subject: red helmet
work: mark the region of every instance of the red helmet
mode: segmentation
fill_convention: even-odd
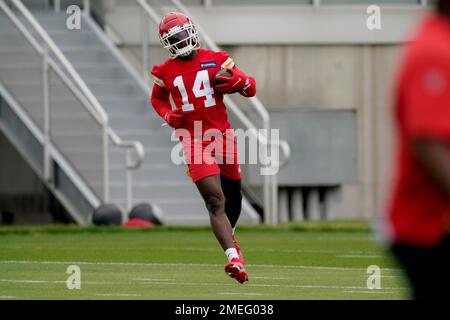
[[[200,43],[197,30],[191,18],[182,13],[176,12],[171,12],[164,16],[159,25],[159,36],[161,44],[164,48],[168,50],[171,60],[179,56],[188,56],[191,52],[200,48]]]

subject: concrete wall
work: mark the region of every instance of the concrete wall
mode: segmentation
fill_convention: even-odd
[[[380,5],[381,23],[379,30],[372,30],[366,26],[370,16],[367,12],[368,4],[353,4],[355,5],[325,6],[318,7],[299,5],[285,5],[259,6],[255,5],[223,6],[214,6],[207,8],[200,6],[189,6],[188,8],[196,23],[204,29],[219,45],[263,45],[272,44],[276,45],[327,44],[349,44],[353,43],[368,44],[394,44],[404,40],[417,18],[423,14],[424,7],[417,5]],[[122,43],[134,45],[142,43],[141,38],[141,32],[145,15],[140,7],[133,1],[129,1],[127,5],[110,6],[104,15],[106,24],[117,36]],[[166,13],[173,11],[180,11],[175,7],[167,5],[171,1],[165,0],[163,6],[154,5],[158,19],[150,23],[149,39],[151,43],[159,44],[158,33],[159,18]]]
[[[332,202],[334,209],[330,210],[337,216],[368,216],[383,213],[385,198],[390,182],[390,169],[392,157],[391,90],[394,80],[400,46],[392,45],[360,46],[356,45],[342,46],[329,46],[287,46],[239,47],[231,51],[238,65],[247,72],[254,75],[258,84],[258,95],[269,110],[281,108],[290,108],[345,109],[356,110],[358,122],[358,164],[359,180],[358,184],[344,185]]]

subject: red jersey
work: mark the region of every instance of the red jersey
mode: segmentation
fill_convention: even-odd
[[[162,64],[154,67],[151,72],[155,84],[166,89],[168,93],[170,93],[177,108],[183,109],[183,120],[181,128],[187,129],[193,135],[194,121],[201,121],[202,129],[202,133],[209,129],[217,129],[223,132],[231,127],[223,100],[223,95],[214,90],[214,75],[222,68],[234,68],[234,61],[223,51],[216,52],[211,50],[199,49],[196,56],[192,60],[172,59],[168,59]],[[157,108],[154,109],[164,117]]]
[[[450,143],[450,20],[436,15],[431,15],[422,23],[412,43],[407,50],[396,88],[395,105],[395,118],[396,122],[398,150],[393,187],[393,196],[391,200],[389,211],[389,220],[394,242],[427,247],[435,245],[449,232],[448,223],[450,216],[450,200],[415,157],[410,142],[415,138],[435,138]]]

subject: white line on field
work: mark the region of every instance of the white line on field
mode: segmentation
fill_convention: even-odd
[[[275,287],[296,288],[303,288],[320,289],[324,288],[325,289],[364,289],[367,287],[349,286],[328,285],[284,285],[264,284],[254,284],[249,286],[260,287]],[[406,288],[398,287],[389,287],[384,289],[388,289],[395,290],[401,289],[405,289]]]
[[[37,284],[56,283],[65,283],[66,281],[48,280],[37,280],[19,279],[21,280],[15,279],[0,279],[0,282],[13,283],[20,283],[33,284]]]
[[[366,289],[366,287],[350,286],[324,285],[291,285],[269,284],[252,284],[248,283],[250,284],[245,284],[246,287],[266,287],[271,288],[275,287],[280,288],[287,288],[310,289]],[[221,283],[211,283],[189,282],[181,282],[176,281],[172,282],[150,281],[141,281],[141,283],[145,283],[147,285],[166,285],[201,286],[231,286],[235,287],[237,285],[235,283],[231,284]],[[66,283],[66,281],[48,280],[35,280],[13,279],[0,279],[0,282],[16,283],[33,284],[39,284],[58,283],[56,284]],[[83,281],[83,284],[110,285],[119,285],[130,284],[130,282],[110,282],[88,281]],[[396,287],[387,287],[384,289],[398,290],[406,288]]]
[[[138,278],[134,279],[131,280],[135,281],[159,281],[163,282],[168,281],[176,281],[176,279],[165,279],[149,278]]]
[[[379,255],[336,255],[337,258],[382,258],[385,256]]]
[[[334,241],[359,241],[364,240],[372,242],[376,242],[370,236],[363,236],[357,237],[359,236],[347,237],[322,237],[320,236],[316,238],[313,238],[313,240]]]
[[[257,293],[251,293],[231,292],[219,292],[216,294],[221,295],[232,295],[243,296],[241,295],[248,296],[267,296],[271,294]]]
[[[266,287],[273,288],[271,287],[285,288],[289,288],[312,289],[366,289],[365,285],[360,287],[358,286],[348,286],[326,285],[292,285],[270,284],[257,284],[245,283],[244,287]],[[197,286],[236,286],[236,284],[210,283],[183,282],[166,282],[162,283],[160,282],[156,282],[152,284],[171,285],[183,285],[190,286],[188,285]],[[406,288],[398,287],[387,287],[384,289],[398,290]],[[147,283],[150,284],[150,282]],[[251,277],[250,280],[251,282]]]
[[[362,293],[379,294],[390,294],[397,293],[394,291],[390,291],[372,290],[373,291],[365,290],[345,290],[342,292],[349,293]]]
[[[14,283],[35,284],[45,284],[66,283],[66,281],[56,280],[42,280],[22,279],[0,279],[0,282],[9,283]],[[98,281],[83,281],[83,284],[87,284],[98,285],[98,284],[105,285],[114,285],[119,284],[118,282]]]
[[[72,264],[77,265],[92,265],[115,266],[127,266],[150,267],[178,267],[182,268],[189,267],[223,267],[223,264],[210,264],[188,263],[150,263],[128,262],[108,262],[70,261],[50,261],[28,260],[0,260],[0,264],[23,264],[64,265]],[[366,268],[346,267],[315,266],[297,265],[282,265],[260,264],[248,264],[247,266],[251,268],[287,269],[301,269],[324,270],[336,270],[347,271],[366,270]],[[400,269],[387,268],[383,268],[383,271],[400,271]]]
[[[15,299],[18,297],[5,295],[0,295],[0,299]]]
[[[354,251],[332,250],[319,250],[297,249],[280,249],[258,248],[256,249],[252,248],[244,251],[247,252],[261,252],[284,253],[295,253],[330,254],[366,254],[364,253],[373,254],[377,251]],[[204,252],[217,252],[217,248],[187,248],[165,247],[161,247],[156,249],[150,249],[148,250],[167,251],[183,251]],[[100,250],[104,250],[103,248]]]
[[[95,294],[95,296],[112,297],[137,297],[141,295],[137,294],[133,294],[117,293],[106,293],[104,294]]]
[[[66,284],[66,281],[56,280],[44,280],[22,279],[0,279],[0,282],[7,283],[11,283],[34,284]],[[133,279],[133,281],[123,281],[119,282],[109,281],[87,281],[85,280],[81,283],[91,285],[126,285],[135,284],[136,282],[135,281],[147,282],[151,282],[151,281],[143,279],[137,280],[139,279]],[[157,282],[165,285],[166,281],[160,281],[159,279],[158,279],[151,280],[155,283]]]
[[[356,254],[354,255],[363,254],[373,254],[377,251],[354,251],[332,250],[319,250],[297,249],[278,249],[258,248],[256,249],[249,249],[244,251],[249,252],[261,252],[284,253],[295,253],[328,254]],[[219,250],[216,248],[208,248],[190,247],[186,248],[166,247],[159,247],[157,248],[145,248],[145,252],[152,251],[170,251],[205,252],[216,252]],[[99,251],[109,250],[107,249],[113,250],[118,249],[113,247],[90,247],[88,248],[72,246],[65,246],[64,248],[67,250]],[[20,249],[26,246],[14,245],[8,245],[6,246],[0,246],[4,249]],[[137,251],[144,251],[144,249],[140,250]]]
[[[313,253],[326,254],[334,254],[338,253],[343,254],[354,254],[375,253],[375,251],[353,251],[331,250],[318,250],[296,249],[272,249],[263,248],[259,249],[251,249],[247,251],[254,252],[263,252],[284,253],[310,253],[315,254]]]
[[[259,276],[256,276],[252,277],[252,279],[265,280],[285,280],[290,279],[292,278],[286,277],[271,277]]]

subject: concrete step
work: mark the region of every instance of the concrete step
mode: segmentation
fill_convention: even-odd
[[[161,118],[157,117],[159,118],[149,116],[149,113],[146,113],[144,117],[126,117],[126,112],[122,114],[125,116],[120,116],[121,114],[114,114],[114,116],[111,116],[109,120],[112,127],[116,130],[122,131],[127,128],[135,128],[147,130],[160,130],[161,126],[164,122]]]
[[[122,97],[102,96],[97,96],[98,99],[104,107],[108,114],[117,114],[117,116],[122,116],[128,114],[143,116],[150,111],[152,111],[155,116],[157,116],[153,110],[150,110],[151,106],[149,101],[144,97],[146,96],[140,97],[126,98]]]
[[[84,62],[89,61],[97,63],[106,63],[110,64],[116,62],[116,60],[111,53],[103,48],[95,47],[76,46],[72,47],[68,47],[61,49],[71,63],[75,64],[79,64]]]
[[[17,61],[28,61],[28,63],[32,63],[36,66],[42,65],[42,58],[39,56],[37,56],[35,51],[21,49],[16,47],[14,50],[0,50],[0,60],[2,65],[12,65],[17,64]],[[1,42],[1,36],[0,39]]]
[[[67,27],[67,21],[68,15],[63,11],[60,13],[50,12],[52,13],[46,13],[42,12],[41,14],[34,11],[35,16],[40,24],[51,34],[65,32],[75,34],[90,32],[91,30],[88,24],[84,23],[83,18],[81,21],[80,30],[76,29],[70,30]]]
[[[0,73],[2,78],[7,78],[13,81],[21,81],[25,80],[42,81],[42,63],[36,58],[34,63],[30,63],[29,61],[21,63],[16,62],[13,64],[3,64],[0,60]],[[80,76],[84,79],[85,83],[90,83],[91,80],[97,82],[100,80],[107,80],[114,79],[119,81],[122,80],[130,79],[129,75],[121,68],[116,65],[108,64],[105,68],[89,64],[78,64],[76,69]]]
[[[129,140],[144,139],[147,141],[160,140],[165,140],[166,142],[170,142],[170,138],[166,131],[160,130],[162,131],[156,130],[127,128],[122,130],[116,130],[116,133],[121,136],[125,137]],[[73,136],[84,140],[97,138],[101,133],[100,126],[99,129],[94,128],[88,131],[84,129],[75,130],[71,131],[67,130],[57,131],[58,135],[65,137],[71,137]]]
[[[100,67],[92,65],[83,65],[77,64],[77,69],[78,73],[84,78],[87,83],[89,79],[116,79],[127,78],[129,77],[126,71],[122,68],[117,65],[112,65],[104,67]]]
[[[50,34],[53,41],[59,46],[75,46],[73,45],[80,46],[80,45],[87,46],[94,46],[98,45],[99,40],[96,35],[92,32],[86,31],[87,32],[73,31],[68,31],[64,32],[58,31],[59,32],[54,32]]]
[[[87,64],[77,66],[80,76],[88,74],[84,81],[91,89],[94,92],[100,96],[105,96],[109,97],[114,96],[118,97],[129,96],[132,98],[141,95],[143,100],[147,100],[147,94],[140,87],[136,87],[127,77],[118,78],[115,80],[111,80],[121,72],[116,67],[104,68]],[[8,61],[10,58],[2,60],[0,55],[0,65],[1,79],[15,85],[27,85],[42,88],[42,61],[39,59],[32,60],[28,59],[26,63],[19,63],[17,59],[12,59]],[[51,70],[51,84],[62,84],[62,80]],[[93,73],[96,71],[100,72],[97,74]],[[93,77],[90,80],[89,76]]]
[[[143,130],[161,130],[161,124],[165,122],[157,116],[153,116],[150,112],[146,113],[143,117],[128,113],[122,112],[124,113],[119,113],[109,114],[109,122],[114,130],[122,131],[131,128]],[[51,116],[52,122],[52,130],[59,131],[71,130],[75,131],[79,129],[78,123],[89,125],[95,123],[91,115],[86,112],[73,112],[73,109],[68,110],[64,109],[60,110]],[[39,101],[35,101],[36,104],[42,103]]]
[[[98,125],[92,117],[85,112],[83,112],[83,118],[79,117],[75,117],[71,111],[66,113],[60,113],[51,117],[52,121],[52,130],[57,132],[66,131],[83,131],[98,127]],[[159,129],[162,122],[157,119],[134,117],[109,117],[109,123],[114,130],[118,132],[123,132],[131,128],[150,131]]]
[[[178,166],[172,165],[165,168],[156,167],[150,168],[147,167],[145,168],[140,168],[132,172],[133,181],[138,182],[146,182],[157,183],[163,181],[191,181],[189,177],[185,174],[186,170],[186,166]],[[111,164],[110,167],[110,180],[114,183],[123,183],[125,178],[125,173],[122,166]],[[103,171],[99,168],[94,168],[90,166],[82,171],[84,172],[95,180],[101,181],[103,177]]]
[[[188,182],[185,184],[175,185],[161,185],[160,183],[156,183],[152,185],[148,184],[141,186],[135,184],[133,191],[133,196],[137,198],[148,199],[149,202],[156,201],[156,199],[164,199],[171,200],[172,203],[175,198],[178,203],[182,205],[184,200],[188,200],[198,195],[198,191],[192,183]],[[125,188],[125,184],[119,185],[111,185],[110,190],[111,199],[117,199],[124,198],[126,193]],[[94,185],[94,188],[100,187]]]
[[[21,33],[14,32],[14,33],[8,31],[8,32],[2,31],[4,32],[0,32],[0,43],[2,43],[2,46],[14,47],[30,49],[32,46]],[[42,40],[38,37],[34,37],[35,39],[38,43],[42,44]]]
[[[65,28],[66,24],[67,14],[63,11],[62,11],[58,13],[51,10],[50,11],[42,9],[42,10],[37,9],[32,12],[36,19],[43,24],[52,22],[59,23],[62,28]],[[34,1],[36,0],[31,0]]]
[[[164,121],[157,116],[155,112],[141,99],[125,99],[101,98],[97,99],[103,108],[110,116],[111,120],[122,128],[126,128],[125,124],[121,124],[121,119],[125,119],[124,122],[132,128],[134,127],[144,129],[161,129],[161,125]],[[69,117],[75,117],[79,115],[83,115],[87,117],[89,114],[86,108],[74,97],[72,93],[61,84],[54,86],[55,90],[52,91],[51,103],[52,113],[52,118],[59,119],[64,116]],[[21,84],[15,83],[11,84],[5,83],[5,87],[17,97],[26,106],[35,106],[43,110],[42,90],[38,84]]]
[[[41,64],[36,63],[34,66],[30,66],[26,68],[22,66],[17,64],[13,65],[9,64],[2,64],[0,59],[0,78],[3,81],[7,80],[12,82],[16,82],[33,81],[38,82],[38,83],[42,81],[42,68]]]
[[[132,205],[136,205],[140,203],[148,203],[157,205],[163,210],[165,214],[163,218],[165,224],[190,225],[205,225],[209,224],[209,216],[202,199],[200,198],[182,202],[176,202],[159,199],[149,200],[147,197],[142,199],[135,199]],[[126,204],[125,200],[119,200],[121,199],[115,201],[120,207],[125,208]],[[180,211],[180,205],[182,208]]]
[[[73,148],[69,148],[70,144],[66,144],[68,145],[64,149],[64,154],[75,162],[79,163],[84,162],[88,164],[91,164],[97,161],[102,161],[102,156],[101,149],[94,151],[74,151]],[[151,163],[171,162],[170,153],[166,151],[156,152],[154,151],[149,154],[146,154],[145,161]],[[110,164],[125,165],[125,150],[118,150],[116,147],[116,150],[111,150],[109,154],[110,156]]]
[[[94,134],[94,133],[84,135],[82,134],[74,134],[65,132],[63,133],[58,132],[56,133],[52,133],[52,139],[60,149],[65,150],[71,150],[75,148],[79,148],[81,146],[88,148],[102,148],[102,137],[100,129],[99,132]]]

